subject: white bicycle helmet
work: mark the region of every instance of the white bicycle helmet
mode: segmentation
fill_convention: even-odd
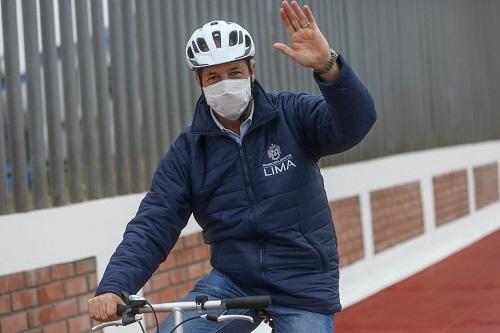
[[[236,23],[223,21],[220,20],[207,23],[193,33],[186,46],[186,56],[188,65],[191,70],[224,63],[251,57],[255,56],[255,49],[253,41],[248,31]]]

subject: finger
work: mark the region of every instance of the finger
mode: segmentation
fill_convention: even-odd
[[[312,11],[308,5],[305,5],[304,8],[304,12],[307,19],[310,24],[311,28],[317,28],[317,25],[313,15]]]
[[[299,23],[301,27],[306,27],[308,24],[309,23],[307,18],[301,8],[297,2],[298,1],[292,1],[291,4],[291,6],[294,12],[298,19]]]
[[[280,11],[280,15],[283,22],[289,34],[290,35],[295,32],[295,30],[291,24],[286,14],[285,13],[283,8],[281,8]]]
[[[117,305],[113,302],[108,302],[106,306],[106,310],[109,320],[116,320],[118,319],[117,310]]]
[[[294,51],[289,47],[286,45],[282,43],[275,43],[274,42],[273,47],[285,55],[290,57],[293,58]]]
[[[285,13],[289,20],[295,31],[298,31],[300,28],[300,24],[297,17],[293,11],[291,7],[287,1],[284,1],[282,5],[283,10],[284,8]]]
[[[99,310],[98,304],[95,302],[90,302],[89,305],[91,313],[91,318],[97,321],[102,322],[101,317]]]
[[[89,314],[89,316],[93,319],[95,319],[95,316],[94,311],[91,300],[88,300],[87,303],[87,310]]]
[[[98,307],[99,317],[99,321],[100,321],[104,322],[109,321],[108,315],[107,317],[106,304],[103,302],[99,302]]]

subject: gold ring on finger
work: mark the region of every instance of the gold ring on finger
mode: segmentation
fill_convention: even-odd
[[[310,26],[310,23],[308,22],[306,23],[301,25],[301,28],[304,29]]]

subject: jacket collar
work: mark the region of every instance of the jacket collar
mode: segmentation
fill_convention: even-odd
[[[251,126],[249,131],[273,119],[279,113],[276,107],[272,102],[267,95],[260,83],[256,79],[255,83],[253,96],[254,100],[254,112]],[[211,135],[219,135],[223,134],[210,115],[210,109],[203,94],[201,95],[197,102],[191,128],[191,132],[194,134]]]

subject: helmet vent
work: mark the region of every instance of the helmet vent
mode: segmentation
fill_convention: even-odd
[[[245,47],[250,47],[252,44],[250,37],[247,35],[245,35]]]
[[[221,48],[221,36],[220,31],[214,31],[212,34],[213,39],[215,44],[217,48]]]
[[[235,30],[234,30],[230,32],[229,37],[229,46],[233,46],[237,44],[238,42],[238,32]]]
[[[197,47],[195,42],[193,40],[192,45],[192,51],[190,52],[194,52],[193,51],[197,53],[199,53],[199,51]]]
[[[243,34],[241,30],[239,32],[239,39],[238,44],[244,43],[243,42]]]
[[[208,52],[209,50],[208,46],[204,38],[197,38],[197,42],[199,50],[201,50],[203,52]]]
[[[188,47],[187,52],[188,58],[190,59],[194,59],[194,56],[193,51],[191,47]]]

